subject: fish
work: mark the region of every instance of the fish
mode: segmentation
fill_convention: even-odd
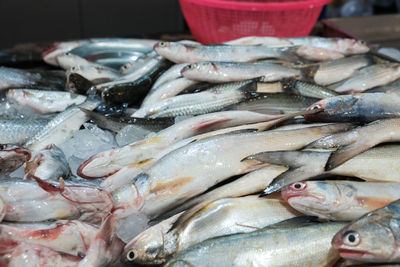
[[[388,119],[384,120],[378,120],[361,127],[358,127],[347,132],[337,134],[328,136],[309,144],[306,148],[327,148],[340,147],[336,151],[332,152],[325,166],[325,171],[330,171],[344,163],[355,156],[379,144],[387,142],[397,142],[399,139],[398,132],[400,119]]]
[[[318,67],[313,66],[309,66],[302,68],[292,68],[276,64],[270,63],[234,62],[217,62],[213,61],[211,62],[200,62],[191,64],[183,68],[181,71],[182,76],[192,80],[214,83],[229,82],[246,80],[261,77],[263,81],[268,82],[276,81],[286,78],[311,79]]]
[[[81,94],[85,94],[90,91],[90,90],[94,85],[94,84],[82,76],[80,74],[76,73],[67,72],[67,86],[69,91],[74,93]]]
[[[215,130],[239,125],[247,123],[267,121],[277,117],[245,111],[226,111],[201,115],[181,121],[159,132],[154,136],[116,149],[110,150],[94,155],[88,159],[79,167],[77,172],[79,176],[89,179],[108,176],[119,170],[125,166],[145,160],[154,157],[158,152],[179,141],[195,135]]]
[[[358,219],[348,224],[336,234],[332,240],[332,247],[340,253],[340,256],[346,259],[355,260],[359,262],[400,262],[400,257],[398,251],[398,237],[397,233],[398,225],[399,200],[396,200],[388,205],[379,209],[370,212]]]
[[[337,83],[353,76],[358,70],[362,68],[376,63],[376,59],[368,55],[356,55],[326,62],[318,63],[318,69],[315,73],[313,79],[316,83],[320,85],[325,86],[332,84]]]
[[[0,133],[1,131],[0,140],[0,144],[12,144],[21,145],[37,134],[39,132],[46,126],[50,119],[44,118],[33,118],[35,119],[29,118],[8,118],[2,117],[0,120]]]
[[[74,132],[78,131],[82,125],[88,118],[86,114],[79,108],[84,108],[90,110],[94,110],[98,105],[100,101],[88,99],[81,104],[77,106],[71,106],[64,111],[60,113],[56,116],[50,121],[39,131],[24,144],[25,147],[33,151],[38,151],[43,149],[47,146],[53,144],[58,146],[64,142],[72,136]]]
[[[287,219],[293,218],[301,214],[292,209],[282,200],[273,198],[267,199],[259,198],[255,195],[238,198],[228,198],[220,199],[209,204],[192,216],[183,229],[181,229],[177,232],[167,232],[160,227],[154,226],[138,236],[131,241],[125,246],[122,259],[123,262],[133,264],[160,264],[165,263],[166,259],[173,254],[177,253],[205,240],[216,237],[239,233],[251,232]],[[163,240],[168,240],[168,242],[163,242]]]
[[[287,186],[282,191],[282,196],[289,205],[300,212],[306,215],[315,216],[323,220],[342,221],[351,221],[356,220],[365,214],[372,211],[383,207],[400,198],[399,187],[400,183],[383,183],[365,182],[343,181],[333,180],[335,181],[313,181],[297,182]]]
[[[11,241],[15,241],[27,243],[34,245],[44,246],[59,252],[81,257],[85,255],[90,244],[97,234],[99,230],[93,225],[76,220],[59,220],[59,221],[48,223],[25,224],[5,223],[0,224],[0,239],[6,239]]]
[[[176,254],[173,258],[169,260],[165,266],[235,266],[326,266],[331,266],[339,257],[338,252],[331,248],[330,242],[335,233],[342,228],[345,224],[340,222],[316,223],[299,223],[295,221],[299,218],[294,218],[290,224],[287,221],[286,224],[279,227],[279,223],[253,232],[230,235],[206,240]]]
[[[286,92],[290,93],[307,97],[315,98],[319,98],[323,99],[324,98],[336,96],[338,95],[336,92],[325,87],[320,86],[316,84],[302,81],[294,79],[288,79],[278,82],[282,84],[282,88],[284,92]]]
[[[62,150],[53,144],[47,146],[36,154],[34,159],[30,162],[26,162],[25,173],[26,173],[24,179],[30,179],[33,177],[37,177],[43,180],[55,180],[57,181],[60,177],[67,178],[71,175],[71,171],[67,160],[65,155]]]
[[[276,47],[256,46],[234,45],[236,46],[224,45],[192,45],[175,42],[169,42],[161,41],[154,45],[154,50],[160,55],[175,63],[186,63],[190,62],[193,63],[203,61],[220,61],[243,62],[255,61],[261,59],[274,58],[287,60],[293,62],[297,62],[299,59],[297,52],[298,47]]]
[[[68,52],[61,55],[56,58],[58,65],[66,71],[71,70],[75,72],[82,71],[81,75],[85,76],[85,78],[88,70],[97,69],[100,73],[100,71],[108,75],[112,75],[116,78],[120,76],[118,74],[115,70],[99,64],[89,61],[86,59],[76,55],[69,52]],[[80,69],[81,66],[88,66],[92,67],[88,69],[82,68]]]
[[[308,60],[313,61],[327,61],[340,59],[345,57],[342,53],[336,51],[318,47],[308,46],[300,46],[297,50],[297,54],[301,57]]]
[[[121,77],[120,76],[119,73],[112,69],[102,66],[92,65],[86,64],[88,65],[75,65],[68,69],[66,75],[68,76],[72,73],[76,73],[80,75],[86,79],[94,84],[100,84],[112,81],[117,79]]]
[[[398,110],[398,106],[400,102],[400,96],[393,93],[364,93],[356,95],[342,95],[323,99],[309,106],[308,109],[321,108],[321,112],[304,116],[306,120],[312,122],[350,122],[366,123],[381,119],[386,119],[399,117],[400,113]]]
[[[272,193],[292,183],[303,181],[311,178],[320,177],[331,175],[348,176],[356,177],[371,182],[398,182],[400,178],[400,173],[397,167],[397,162],[400,155],[398,152],[399,147],[396,145],[385,145],[372,148],[354,157],[336,168],[329,171],[325,171],[325,165],[332,153],[328,151],[282,151],[264,152],[250,156],[244,159],[257,160],[261,162],[266,163],[282,165],[289,168],[289,170],[279,175],[271,182],[267,184],[267,188],[263,191],[265,195]]]
[[[218,85],[204,91],[197,93],[180,95],[165,99],[152,105],[142,107],[132,115],[139,117],[149,118],[170,117],[193,115],[199,115],[207,113],[216,112],[228,108],[245,100],[255,97],[256,84],[251,79],[250,81],[236,82]]]
[[[0,172],[1,174],[5,174],[10,173],[22,166],[25,163],[30,160],[31,156],[32,156],[30,151],[24,148],[15,145],[9,144],[1,144],[0,147]]]
[[[151,92],[161,85],[168,81],[174,80],[182,77],[181,72],[182,69],[186,66],[190,64],[191,63],[182,63],[180,64],[175,64],[173,65],[168,69],[160,75],[154,83],[150,91]]]
[[[11,222],[39,222],[51,220],[71,219],[75,219],[91,223],[99,223],[110,213],[113,206],[113,200],[110,194],[103,190],[91,187],[80,185],[65,185],[62,183],[58,186],[46,182],[38,178],[34,178],[35,181],[26,180],[12,181],[5,181],[0,183],[0,196],[6,205],[7,209],[3,220]]]
[[[82,103],[86,100],[86,96],[76,94],[68,92],[54,91],[47,91],[31,89],[9,89],[6,94],[7,100],[11,102],[15,102],[23,106],[28,106],[38,113],[43,114],[47,114],[59,112],[64,111],[68,107],[72,105],[78,105]]]
[[[283,39],[295,45],[308,46],[322,48],[330,50],[336,51],[345,55],[361,54],[366,53],[371,49],[368,46],[365,41],[347,38],[331,38],[311,36],[307,36],[303,37],[285,38]]]
[[[388,84],[400,78],[400,65],[396,63],[388,63],[386,64],[377,64],[366,67],[360,70],[359,74],[355,75],[347,80],[341,84],[332,88],[334,90],[339,93],[350,92],[362,92],[366,90],[374,87]]]
[[[320,127],[313,127],[289,131],[282,135],[280,131],[230,134],[212,137],[192,143],[173,151],[157,161],[155,165],[137,176],[128,184],[113,192],[116,211],[122,217],[136,212],[140,212],[151,217],[157,216],[165,211],[181,204],[191,197],[201,194],[214,185],[232,176],[246,173],[264,166],[256,162],[244,162],[240,160],[247,156],[261,151],[288,150],[299,149],[311,141],[333,132],[341,131],[349,127],[345,123]],[[225,150],[229,147],[229,153]]]
[[[164,100],[173,97],[177,95],[186,89],[198,83],[197,81],[190,80],[186,78],[176,78],[178,79],[170,80],[166,82],[154,89],[149,91],[149,92],[144,99],[141,105],[141,107],[148,107],[156,104],[163,101]]]
[[[262,45],[270,47],[280,47],[289,46],[293,44],[289,41],[288,41],[283,38],[264,36],[245,36],[247,37],[243,37],[224,42],[224,44],[235,45]]]
[[[42,58],[46,63],[54,66],[58,66],[58,63],[57,58],[62,55],[79,46],[87,43],[91,41],[87,40],[74,40],[76,41],[71,41],[57,42],[52,44],[48,47],[42,52]]]
[[[138,58],[134,61],[131,61],[127,63],[122,66],[121,67],[119,71],[121,75],[126,75],[132,73],[137,70],[141,68],[145,65],[156,56],[157,56],[157,53],[155,51],[151,51]]]
[[[274,93],[270,94],[266,93],[261,93],[257,96],[253,97],[239,103],[235,105],[230,108],[232,110],[246,110],[266,114],[289,114],[301,111],[306,109],[313,103],[319,99],[302,96],[286,94],[287,93]]]

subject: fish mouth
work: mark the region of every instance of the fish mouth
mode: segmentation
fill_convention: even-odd
[[[81,164],[77,170],[77,174],[81,177],[87,179],[96,179],[102,177],[107,177],[111,175],[117,171],[110,172],[102,176],[91,176],[84,173],[84,169],[94,161],[94,160],[99,158],[99,156],[97,154],[90,157],[84,162]]]
[[[289,200],[292,198],[299,198],[297,197],[306,198],[312,198],[318,201],[324,201],[325,198],[314,196],[316,195],[302,193],[300,192],[289,192],[283,191],[282,194],[283,199],[287,202],[289,203]]]
[[[339,248],[337,249],[341,257],[346,258],[353,258],[355,259],[362,258],[366,255],[374,256],[374,254],[370,252],[366,251],[359,250],[355,250]]]

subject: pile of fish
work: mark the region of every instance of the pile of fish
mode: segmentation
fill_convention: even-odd
[[[283,38],[269,37],[247,37],[215,45],[204,45],[188,40],[173,42],[138,39],[93,39],[55,43],[43,52],[42,58],[49,66],[30,69],[0,66],[0,87],[2,94],[0,110],[0,266],[119,266],[126,265],[205,266],[371,266],[378,263],[400,265],[400,126],[400,63],[374,51],[364,42],[351,39],[312,37]],[[6,58],[19,59],[9,50]]]

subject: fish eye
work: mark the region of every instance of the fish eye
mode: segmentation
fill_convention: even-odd
[[[66,52],[65,55],[68,56],[72,54],[70,52]]]
[[[360,242],[360,237],[358,233],[354,231],[350,230],[351,231],[346,231],[343,235],[344,239],[344,243],[351,246],[355,246],[359,244]]]
[[[168,46],[167,45],[167,42],[161,41],[159,42],[159,46],[164,47]]]
[[[310,109],[313,110],[320,109],[323,108],[319,105],[315,105]]]
[[[73,71],[77,70],[75,69],[77,68],[73,66],[71,69]]]
[[[300,190],[304,190],[306,188],[306,184],[304,183],[298,182],[293,184],[292,183],[291,188],[292,190],[296,190],[296,191]]]
[[[135,260],[136,256],[135,252],[132,250],[131,250],[127,253],[127,257],[126,255],[128,261],[132,261]]]

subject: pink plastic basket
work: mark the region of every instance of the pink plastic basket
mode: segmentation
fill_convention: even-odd
[[[246,36],[271,36],[286,37],[305,36],[309,34],[319,15],[323,6],[332,0],[255,0],[251,1],[245,0],[180,0],[180,4],[185,18],[194,37],[199,41],[203,43],[218,43]]]

